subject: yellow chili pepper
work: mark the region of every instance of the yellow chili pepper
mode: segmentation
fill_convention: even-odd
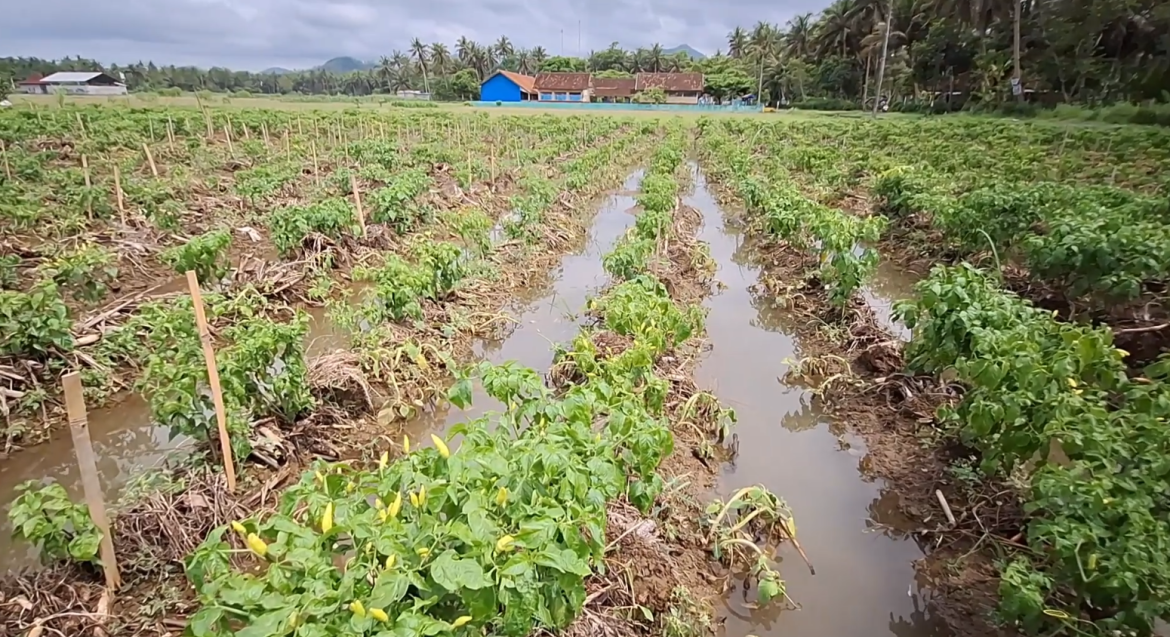
[[[511,546],[514,541],[514,537],[508,535],[503,536],[496,542],[495,547],[496,552],[502,552],[506,550]]]
[[[410,450],[410,442],[408,436],[404,435],[403,438],[403,446],[404,454],[409,454]]]
[[[379,520],[384,523],[388,518],[388,511],[385,509],[379,509],[377,513]]]
[[[1075,379],[1071,378],[1068,378],[1067,381],[1068,385],[1073,388],[1077,387],[1077,383]]]
[[[418,497],[420,507],[425,506],[426,500],[426,494],[425,485],[420,486]]]
[[[416,554],[424,558],[430,555],[430,549],[426,547],[421,547],[416,549]]]
[[[389,517],[394,518],[397,516],[401,509],[402,505],[402,497],[400,492],[396,492],[394,501],[391,504],[388,510]]]
[[[384,452],[380,455],[379,462],[379,469],[385,469],[388,464],[388,452]]]
[[[375,497],[374,505],[376,509],[382,509],[386,508],[383,500],[379,497]]]
[[[325,481],[325,476],[319,471],[315,471],[315,479],[323,484]]]
[[[350,481],[349,481],[346,486],[345,491],[347,494],[354,492],[356,486],[354,482]]]
[[[358,600],[354,600],[349,606],[350,610],[356,615],[360,617],[366,617],[366,611],[362,603]]]
[[[449,458],[450,454],[449,449],[443,440],[435,434],[431,434],[432,441],[442,457],[445,458]]]
[[[385,567],[387,570],[391,569],[395,566],[396,562],[396,554],[392,554],[387,557],[385,563]]]
[[[1088,568],[1090,571],[1095,570],[1097,563],[1098,559],[1098,555],[1094,553],[1090,555],[1088,562]]]
[[[249,548],[260,557],[265,557],[267,553],[268,548],[267,544],[254,533],[249,533],[246,538],[246,542]]]
[[[289,627],[293,629],[297,628],[299,617],[298,613],[295,609],[291,611],[288,619]]]
[[[503,506],[507,503],[508,493],[506,487],[500,487],[500,488],[495,499],[496,504],[499,506]]]
[[[333,503],[331,502],[327,504],[321,519],[321,529],[323,533],[328,533],[333,527]]]
[[[230,524],[231,528],[236,532],[242,535],[246,535],[247,533],[246,529],[240,522],[236,521],[232,521]]]
[[[417,494],[413,492],[409,494],[411,505],[417,508],[419,505],[419,500]]]
[[[1122,358],[1129,356],[1129,352],[1125,350],[1121,349],[1116,349],[1117,354]]]
[[[375,608],[369,609],[369,615],[374,619],[383,622],[388,622],[389,618],[386,612],[381,609]]]
[[[472,620],[472,616],[461,616],[455,620],[452,624],[452,628],[458,628],[466,624]]]

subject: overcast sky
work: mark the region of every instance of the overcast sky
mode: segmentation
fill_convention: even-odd
[[[117,63],[152,60],[158,63],[257,70],[269,67],[309,68],[339,55],[371,60],[397,49],[406,50],[412,37],[452,45],[462,35],[478,41],[493,41],[506,34],[517,47],[543,46],[552,55],[562,51],[569,56],[578,53],[578,22],[580,26],[582,52],[602,48],[617,40],[628,49],[660,42],[665,48],[687,43],[707,54],[726,47],[725,36],[735,25],[750,26],[759,20],[783,23],[800,12],[818,12],[829,0],[38,0],[0,0],[0,54],[49,58],[77,55]]]

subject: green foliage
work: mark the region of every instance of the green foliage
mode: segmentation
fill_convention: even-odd
[[[606,272],[616,279],[623,280],[631,279],[645,272],[649,258],[654,253],[655,241],[648,238],[636,238],[633,234],[628,234],[617,242],[613,250],[603,256],[603,266]]]
[[[21,262],[21,258],[16,255],[0,255],[0,290],[16,288],[18,280],[18,268]]]
[[[71,250],[64,250],[38,267],[38,274],[47,279],[51,280],[59,287],[70,290],[76,299],[86,301],[97,301],[103,298],[109,290],[108,285],[117,278],[117,255],[107,248],[94,244],[83,244]]]
[[[37,545],[42,562],[49,564],[57,560],[66,559],[97,564],[101,533],[91,519],[87,505],[72,503],[64,487],[55,483],[41,486],[37,481],[27,481],[15,487],[18,494],[7,515],[15,538]]]
[[[373,281],[374,287],[367,296],[359,322],[363,319],[372,324],[409,318],[422,319],[421,299],[428,298],[438,300],[451,292],[466,274],[465,260],[462,249],[453,244],[424,238],[411,244],[410,251],[416,262],[412,265],[396,255],[388,255],[380,267],[374,268],[362,266],[355,268],[354,275],[355,280]]]
[[[659,87],[651,87],[651,88],[637,92],[634,97],[634,102],[648,104],[662,104],[666,103],[667,97],[665,90]]]
[[[317,233],[334,240],[340,239],[345,232],[352,229],[356,222],[355,213],[350,202],[342,198],[330,198],[305,206],[291,206],[278,209],[269,216],[268,223],[273,242],[282,255],[287,255],[301,248],[307,238]]]
[[[232,240],[231,230],[227,229],[217,229],[195,236],[182,245],[169,248],[160,254],[160,260],[181,274],[194,269],[201,282],[217,282],[225,276],[229,268],[228,253]]]
[[[42,358],[54,351],[67,352],[73,349],[72,326],[67,309],[58,292],[56,284],[51,281],[42,281],[26,292],[0,290],[0,354]]]
[[[418,169],[410,169],[397,174],[388,185],[372,191],[367,199],[370,207],[372,221],[389,225],[399,234],[404,234],[417,227],[430,221],[424,208],[415,203],[415,199],[428,190],[432,182],[431,178],[425,171]]]

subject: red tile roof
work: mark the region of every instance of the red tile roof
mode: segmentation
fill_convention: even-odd
[[[524,92],[531,93],[535,93],[536,91],[534,85],[536,78],[518,73],[505,70],[499,70],[498,73],[503,75],[518,85]]]
[[[704,84],[704,76],[700,73],[638,73],[636,77],[636,87],[639,92],[656,87],[668,92],[702,92]]]
[[[635,93],[636,87],[636,78],[607,78],[593,77],[593,83],[594,89],[593,94],[597,96],[612,97],[624,97],[631,96]]]
[[[588,89],[591,84],[591,75],[587,73],[541,73],[536,76],[535,88],[540,91],[563,91],[580,92]]]

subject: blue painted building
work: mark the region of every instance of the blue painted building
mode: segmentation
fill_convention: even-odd
[[[535,78],[506,70],[499,70],[487,78],[481,85],[481,93],[480,100],[486,102],[511,102],[534,101],[539,99],[538,94],[534,87]]]

